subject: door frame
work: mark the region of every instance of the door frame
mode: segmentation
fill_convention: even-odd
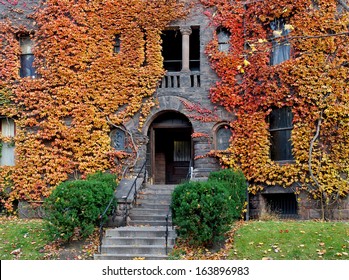
[[[149,144],[150,152],[150,177],[154,183],[156,180],[155,176],[156,176],[155,172],[156,168],[156,152],[157,148],[156,139],[156,135],[155,131],[158,129],[170,130],[173,129],[183,129],[188,130],[190,129],[192,134],[193,129],[192,125],[188,123],[189,124],[179,124],[173,123],[175,124],[159,123],[152,123],[149,129],[149,136],[150,146]],[[194,154],[193,147],[193,142],[191,136],[190,139],[190,146],[191,144],[190,158],[192,159]],[[165,182],[163,182],[165,185],[167,180],[165,179]],[[167,161],[166,164],[167,166]],[[166,174],[165,177],[166,178]]]

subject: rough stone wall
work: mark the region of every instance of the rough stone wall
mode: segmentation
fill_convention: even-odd
[[[299,197],[299,212],[300,218],[304,220],[315,219],[322,219],[322,211],[320,203],[309,198],[306,193],[301,193]],[[349,220],[349,197],[343,198],[345,199],[340,199],[337,203],[330,205],[327,214],[327,218],[331,220]]]
[[[273,187],[269,187],[271,188],[266,188],[265,192],[254,195],[250,195],[249,200],[249,217],[252,219],[267,219],[277,217],[277,213],[274,215],[268,212],[267,204],[263,194],[278,193],[289,193],[293,190],[280,189]],[[322,211],[320,203],[310,198],[306,192],[302,192],[297,196],[298,208],[298,218],[301,220],[315,220],[322,219]],[[329,206],[329,210],[327,212],[327,218],[331,220],[349,220],[349,198],[348,197],[339,200],[337,203]]]
[[[200,84],[195,80],[198,74],[195,72],[191,79],[192,72],[179,72],[173,75],[180,79],[180,86],[168,87],[159,87],[155,95],[158,102],[158,106],[152,109],[142,129],[142,134],[146,136],[149,128],[156,115],[164,111],[176,111],[185,115],[190,121],[193,127],[193,133],[203,133],[209,135],[209,137],[194,139],[193,143],[194,153],[194,177],[207,177],[210,171],[219,169],[219,165],[216,159],[210,158],[199,158],[214,149],[214,127],[218,122],[229,121],[234,117],[223,108],[212,104],[209,97],[209,90],[214,85],[217,80],[217,76],[211,68],[205,53],[205,47],[212,38],[214,29],[209,24],[208,18],[204,15],[204,11],[202,5],[198,4],[186,19],[174,22],[170,25],[179,28],[185,26],[200,26]],[[189,111],[183,104],[185,102],[191,104],[200,104],[200,107],[214,111],[217,116],[217,120],[210,122],[203,122],[197,120],[192,116],[199,113]],[[136,136],[138,127],[137,116],[126,125],[128,130],[132,131]],[[146,156],[146,150],[141,146],[140,158],[144,160]]]

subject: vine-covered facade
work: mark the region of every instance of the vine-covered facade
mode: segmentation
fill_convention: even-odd
[[[0,2],[1,76],[0,82],[1,122],[1,171],[0,185],[3,201],[8,209],[12,209],[15,202],[40,203],[56,185],[65,180],[83,177],[90,173],[108,170],[123,176],[131,176],[147,161],[148,180],[156,184],[176,184],[188,178],[201,179],[220,166],[242,169],[249,183],[250,213],[257,217],[269,210],[294,217],[309,218],[348,218],[349,108],[348,98],[349,14],[347,1],[300,0],[292,1],[237,1],[215,0],[179,1],[166,0],[90,1],[83,0],[11,1]]]

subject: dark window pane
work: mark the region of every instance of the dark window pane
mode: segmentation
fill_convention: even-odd
[[[21,61],[20,76],[23,77],[34,77],[36,76],[36,72],[34,66],[33,68],[34,56],[33,54],[24,54],[26,55],[21,55]]]
[[[272,131],[271,134],[271,159],[276,161],[285,160],[292,160],[293,158],[292,151],[291,134],[291,130],[281,130],[279,131]]]
[[[292,112],[290,107],[282,107],[284,108],[279,108],[273,109],[269,116],[270,122],[270,129],[287,128],[292,127],[292,123],[293,117]]]
[[[174,148],[173,161],[176,162],[190,161],[191,159],[191,145],[190,141],[174,141]]]
[[[270,211],[277,214],[282,218],[297,218],[298,211],[298,207],[296,198],[295,194],[291,193],[287,193],[281,194],[282,193],[278,193],[276,194],[267,194],[263,195],[266,200],[267,206]]]
[[[189,66],[191,71],[199,71],[200,69],[200,29],[198,28],[193,27],[192,30],[192,32],[190,36],[190,45],[189,49],[190,53],[190,64]]]
[[[161,36],[162,42],[162,53],[164,60],[164,66],[165,70],[170,71],[181,71],[182,65],[182,36],[179,30],[165,30]]]
[[[217,130],[216,139],[217,150],[226,150],[229,146],[229,142],[232,134],[230,129],[229,128],[221,127]]]
[[[276,161],[285,160],[293,160],[292,150],[291,135],[293,124],[292,125],[293,120],[293,116],[292,112],[291,107],[284,107],[282,108],[274,108],[269,116],[269,120],[271,140],[271,148],[270,146],[271,159]]]
[[[120,36],[118,33],[116,36],[115,34],[114,45],[114,53],[119,53],[121,48],[121,41]]]
[[[114,129],[116,130],[112,130],[110,134],[111,142],[111,146],[115,148],[116,150],[120,150],[121,151],[125,150],[125,132],[120,129]]]

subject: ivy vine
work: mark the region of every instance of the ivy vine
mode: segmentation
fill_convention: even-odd
[[[347,9],[338,9],[338,0],[317,0],[234,1],[218,0],[201,0],[207,8],[206,15],[212,19],[212,26],[225,28],[231,32],[229,53],[220,52],[216,35],[206,49],[212,66],[220,78],[210,95],[212,101],[224,106],[229,110],[235,112],[236,118],[231,124],[233,134],[229,155],[212,152],[211,154],[219,157],[223,165],[240,168],[251,183],[250,192],[256,193],[268,186],[278,185],[293,188],[295,192],[305,190],[315,199],[321,200],[326,206],[349,194],[349,115],[348,83],[349,71],[348,63],[349,49],[349,14]],[[270,159],[270,136],[267,118],[273,107],[291,106],[294,114],[291,140],[293,147],[294,162],[283,164]],[[280,42],[287,40],[292,48],[292,58],[277,65],[269,65],[273,42]],[[290,31],[286,35],[275,38],[270,23],[276,19],[284,19]]]
[[[155,101],[153,96],[159,80],[163,75],[161,48],[161,33],[170,22],[184,15],[184,6],[176,0],[143,1],[135,0],[105,1],[93,0],[48,0],[41,3],[39,8],[30,16],[35,22],[35,30],[29,30],[9,20],[0,21],[0,54],[1,70],[0,88],[6,88],[11,91],[10,104],[1,108],[1,114],[11,117],[16,115],[16,166],[12,168],[13,187],[6,206],[10,210],[14,200],[39,201],[48,196],[56,185],[72,176],[85,176],[96,171],[110,169],[121,173],[119,164],[126,156],[132,156],[113,149],[110,144],[109,132],[111,128],[110,123],[120,126],[134,116],[139,115],[139,122],[141,127]],[[30,34],[34,43],[35,66],[38,75],[36,79],[19,77],[19,64],[20,46],[15,34]],[[8,5],[23,8],[26,1],[8,1]],[[120,52],[114,52],[115,36],[120,35]],[[7,172],[8,168],[2,167],[0,172]],[[22,12],[18,11],[20,18]]]

